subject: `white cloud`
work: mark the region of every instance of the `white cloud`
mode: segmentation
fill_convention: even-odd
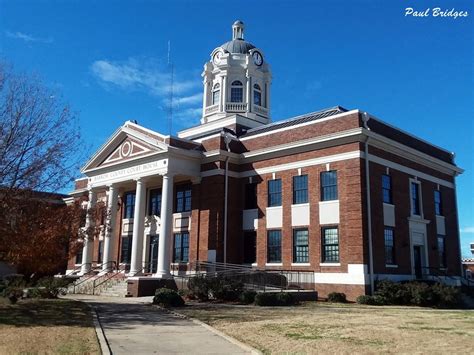
[[[203,95],[202,93],[196,93],[196,94],[188,96],[178,97],[175,101],[178,106],[183,105],[191,105],[195,104],[202,103]]]
[[[171,80],[170,73],[165,70],[161,70],[156,63],[147,63],[134,59],[130,59],[124,62],[114,62],[106,60],[99,60],[94,62],[91,66],[92,73],[100,80],[105,83],[115,85],[123,89],[139,89],[147,91],[150,94],[157,96],[163,96],[168,94],[170,90]],[[199,80],[183,80],[175,76],[173,82],[173,92],[178,95],[189,91],[199,86]]]
[[[470,226],[472,227],[465,227],[460,229],[461,232],[464,233],[474,233],[474,226]]]
[[[22,40],[28,43],[33,42],[46,43],[50,43],[54,42],[52,38],[43,38],[35,37],[31,35],[25,33],[19,32],[14,32],[6,31],[5,33],[7,37],[11,38],[16,39]]]
[[[169,70],[163,65],[160,66],[156,60],[147,60],[131,58],[125,61],[98,60],[92,63],[90,69],[94,76],[98,79],[101,84],[105,85],[109,88],[114,87],[124,90],[136,90],[145,92],[152,96],[160,98],[162,111],[167,111],[169,107],[169,101],[171,78]],[[173,79],[173,118],[177,123],[186,124],[196,121],[201,117],[202,109],[202,86],[199,75],[192,80],[184,79],[175,72]]]

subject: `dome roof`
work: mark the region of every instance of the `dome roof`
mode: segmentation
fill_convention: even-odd
[[[249,53],[250,50],[256,48],[254,45],[242,39],[235,39],[222,44],[220,47],[225,50],[231,53],[236,53],[245,54]]]

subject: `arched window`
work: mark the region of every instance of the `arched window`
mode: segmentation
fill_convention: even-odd
[[[235,81],[233,81],[231,85],[231,102],[242,102],[243,100],[243,83],[237,80]]]
[[[258,84],[254,84],[254,88],[253,93],[254,93],[253,97],[254,101],[254,105],[263,106],[262,103],[262,94],[260,86]]]
[[[214,105],[219,104],[220,100],[220,84],[218,83],[216,83],[213,88],[212,93],[212,105]]]

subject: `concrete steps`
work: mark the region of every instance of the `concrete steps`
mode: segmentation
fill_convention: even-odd
[[[113,275],[107,272],[107,274],[97,275],[94,276],[88,275],[81,277],[68,287],[67,293],[84,294],[90,294],[119,297],[125,297],[127,293],[127,280],[123,274],[117,274]]]

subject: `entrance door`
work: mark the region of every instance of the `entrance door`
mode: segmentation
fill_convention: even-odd
[[[413,247],[414,267],[415,271],[415,275],[417,279],[421,279],[422,277],[422,247],[418,245],[417,245]]]
[[[158,248],[158,243],[159,237],[157,236],[150,236],[149,241],[150,245],[149,246],[149,252],[148,261],[149,259],[148,271],[151,273],[156,273],[157,271]]]
[[[244,235],[244,256],[243,260],[244,264],[251,264],[256,262],[256,232],[252,231],[253,232],[245,232]]]

